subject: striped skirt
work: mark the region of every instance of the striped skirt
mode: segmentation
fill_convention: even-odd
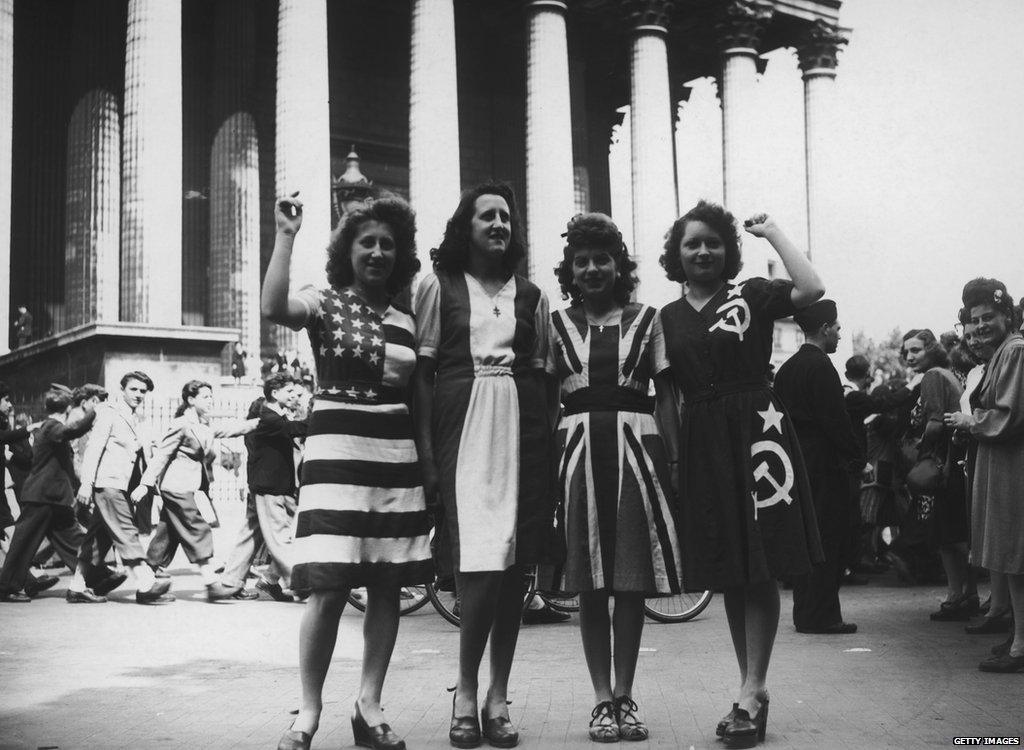
[[[558,483],[564,504],[564,528],[567,555],[563,568],[555,572],[555,589],[570,592],[608,590],[615,592],[638,592],[650,596],[677,594],[682,588],[681,554],[675,520],[669,500],[672,494],[665,449],[652,415],[638,412],[597,411],[563,416],[556,439],[560,450]]]
[[[370,405],[339,402],[317,398],[314,403],[302,463],[293,553],[295,562],[291,583],[294,590],[341,590],[370,585],[409,585],[430,582],[434,576],[429,544],[429,526],[410,414],[405,404]]]

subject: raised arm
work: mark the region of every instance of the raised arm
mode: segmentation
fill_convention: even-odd
[[[275,206],[276,235],[274,248],[264,279],[261,296],[261,311],[264,317],[272,322],[287,326],[293,330],[301,329],[307,318],[308,310],[305,304],[298,299],[290,296],[290,270],[292,250],[295,238],[302,224],[302,204],[297,191],[289,196],[278,200]]]
[[[804,308],[820,299],[825,293],[824,284],[806,255],[787,237],[770,216],[764,213],[758,213],[744,221],[744,227],[749,234],[768,240],[779,256],[794,285],[791,296],[794,307]]]

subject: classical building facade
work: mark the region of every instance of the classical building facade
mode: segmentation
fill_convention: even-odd
[[[293,260],[293,284],[323,283],[324,248],[332,228],[332,176],[342,175],[353,143],[376,186],[408,196],[418,214],[420,256],[437,243],[462,188],[489,177],[511,182],[524,209],[530,253],[528,273],[558,302],[551,269],[559,259],[565,222],[578,210],[610,211],[609,142],[627,104],[631,141],[632,240],[645,302],[664,303],[680,291],[662,276],[657,261],[665,232],[677,214],[677,187],[687,176],[675,166],[674,131],[685,82],[704,76],[717,77],[722,105],[724,196],[739,214],[756,205],[748,175],[755,171],[759,133],[748,127],[761,53],[784,47],[799,56],[805,94],[807,205],[811,253],[818,253],[818,229],[827,215],[828,123],[838,50],[846,40],[838,18],[841,0],[0,0],[0,270],[0,331],[10,332],[15,308],[24,304],[34,316],[34,342],[5,354],[14,340],[0,335],[0,377],[25,392],[36,392],[51,380],[112,382],[125,368],[144,365],[169,387],[197,374],[220,375],[226,344],[239,338],[248,351],[296,347],[296,335],[260,323],[259,284],[273,245],[273,198],[298,189],[307,209]]]

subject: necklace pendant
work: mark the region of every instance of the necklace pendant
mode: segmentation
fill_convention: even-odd
[[[599,333],[603,333],[604,327],[605,327],[604,324],[600,324],[602,325],[599,325]]]
[[[500,317],[501,312],[499,308],[498,308],[496,304],[493,309],[493,313],[496,317]]]

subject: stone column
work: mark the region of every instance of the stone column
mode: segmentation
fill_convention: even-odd
[[[65,329],[91,322],[117,322],[119,313],[120,235],[121,207],[121,147],[120,117],[117,96],[100,87],[89,92],[80,100],[71,117],[68,128],[65,250]]]
[[[757,148],[759,123],[756,99],[758,78],[757,63],[761,36],[773,13],[771,3],[761,0],[732,0],[726,5],[724,17],[717,26],[723,57],[720,90],[722,109],[724,203],[740,223],[761,207],[757,176],[759,170]],[[748,243],[744,250],[744,276],[767,276],[767,254],[761,243]]]
[[[410,73],[409,140],[410,200],[417,213],[417,241],[420,255],[426,269],[429,265],[428,250],[440,243],[449,217],[454,210],[461,191],[459,124],[454,7],[453,0],[413,0]]]
[[[278,15],[276,122],[276,183],[278,196],[298,191],[304,206],[303,226],[294,246],[291,269],[291,290],[296,290],[306,284],[325,284],[326,247],[331,233],[331,207],[330,138],[327,27],[327,9],[325,0],[280,0]],[[274,337],[280,349],[309,348],[307,339],[281,327]]]
[[[182,234],[182,102],[181,3],[171,0],[129,0],[128,6],[123,119],[123,145],[120,306],[121,320],[177,326],[181,324]]]
[[[829,208],[827,202],[833,184],[830,172],[831,162],[829,148],[832,125],[834,89],[838,49],[848,41],[836,27],[820,20],[808,27],[798,47],[799,64],[803,73],[807,187],[807,213],[809,254],[812,258],[823,249],[822,232],[828,221]]]
[[[14,24],[14,0],[0,0],[0,273],[4,277],[0,281],[0,355],[10,350],[11,323],[11,228],[11,198],[13,131],[13,46]]]
[[[625,4],[631,29],[630,54],[630,111],[633,214],[633,246],[631,250],[638,265],[637,273],[640,281],[636,297],[648,304],[660,306],[679,296],[679,286],[665,277],[659,258],[663,250],[664,237],[676,217],[677,205],[674,163],[673,124],[674,106],[670,90],[666,41],[669,16],[674,4],[673,0],[631,0]]]
[[[570,106],[569,64],[565,15],[567,3],[556,0],[527,0],[526,144],[526,210],[530,277],[548,296],[552,308],[563,307],[559,284],[552,271],[561,259],[564,242],[561,237],[569,218],[576,213]]]

